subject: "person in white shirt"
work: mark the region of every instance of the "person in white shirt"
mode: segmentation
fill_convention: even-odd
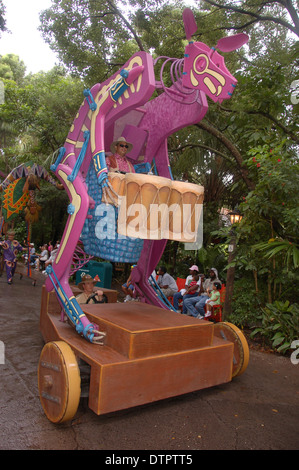
[[[199,293],[202,281],[202,275],[199,276],[199,280],[197,281],[197,285],[192,286],[189,290],[188,287],[191,282],[193,277],[193,274],[199,274],[199,269],[197,265],[192,265],[189,269],[189,273],[190,273],[187,277],[185,283],[185,288],[174,294],[173,299],[173,304],[174,308],[176,311],[181,313],[179,310],[179,302],[180,300],[184,300],[190,297],[191,296],[195,296],[199,295]],[[186,314],[187,312],[186,307],[183,302],[183,309],[182,313]],[[188,292],[187,291],[188,288]]]
[[[54,262],[59,248],[58,248],[56,244],[55,247],[51,250],[50,255],[50,256],[46,262],[45,263],[45,267],[46,269],[49,264],[51,264],[51,266]]]
[[[47,246],[43,244],[41,253],[39,256],[36,260],[35,265],[36,266],[35,269],[38,270],[39,270],[41,264],[43,268],[44,267],[44,263],[47,261],[48,257],[48,253]]]
[[[36,257],[37,259],[36,251],[34,245],[34,243],[30,243],[30,251],[29,249],[30,257],[30,263],[34,264],[35,262]]]
[[[206,301],[209,297],[209,292],[212,290],[214,281],[221,284],[218,278],[218,272],[216,268],[211,268],[209,273],[210,277],[205,280],[203,287],[204,292],[200,295],[194,297],[188,298],[182,302],[191,316],[199,318],[204,318],[205,314],[205,310],[204,309]]]
[[[165,266],[163,266],[159,268],[158,273],[159,277],[158,278],[157,283],[163,293],[166,297],[170,297],[174,295],[178,290],[177,284],[173,277],[167,273],[167,270]]]

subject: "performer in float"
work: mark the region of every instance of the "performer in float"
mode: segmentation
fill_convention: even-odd
[[[128,152],[132,150],[133,146],[131,143],[127,142],[125,138],[121,136],[117,140],[112,143],[110,148],[113,155],[106,158],[106,163],[109,171],[117,171],[125,173],[135,173],[134,165],[132,164],[126,156]]]
[[[84,304],[89,303],[89,301],[92,303],[105,303],[107,302],[107,298],[103,292],[103,291],[99,289],[95,291],[94,292],[94,287],[98,281],[94,279],[89,275],[88,274],[83,276],[82,275],[82,279],[78,286],[83,292],[76,297],[77,300],[79,304]]]
[[[18,241],[14,239],[15,233],[12,229],[7,234],[7,240],[0,241],[0,245],[2,246],[3,250],[3,255],[6,268],[7,282],[9,285],[12,284],[12,280],[14,275],[17,263],[17,259],[16,256],[19,251],[23,251],[23,248]]]

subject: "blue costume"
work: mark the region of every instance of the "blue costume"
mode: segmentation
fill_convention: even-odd
[[[7,280],[8,284],[11,284],[15,271],[17,263],[17,259],[16,256],[18,252],[23,250],[23,248],[19,243],[17,240],[8,240],[10,239],[0,242],[1,247],[2,245],[3,251],[3,255],[6,268]]]

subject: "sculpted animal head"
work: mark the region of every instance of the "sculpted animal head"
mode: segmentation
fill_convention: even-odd
[[[224,58],[216,51],[216,48],[223,52],[229,52],[237,49],[246,43],[249,39],[247,35],[242,33],[232,36],[223,38],[219,40],[215,48],[211,48],[202,42],[193,42],[190,37],[197,31],[197,26],[191,9],[185,9],[183,13],[183,17],[186,36],[189,42],[185,50],[184,65],[182,83],[188,88],[195,88],[201,90],[215,102],[221,102],[225,99],[230,98],[237,83],[237,81],[225,66]]]

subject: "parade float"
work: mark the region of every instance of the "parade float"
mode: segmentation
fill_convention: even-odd
[[[58,189],[63,189],[63,186],[58,183],[48,172],[44,167],[30,161],[19,165],[12,170],[3,180],[0,184],[0,193],[3,193],[3,199],[1,207],[0,218],[1,233],[6,234],[7,228],[10,224],[13,228],[15,218],[20,214],[24,214],[26,226],[26,269],[19,268],[18,272],[22,280],[24,274],[32,280],[32,285],[36,286],[36,278],[32,274],[30,263],[30,252],[32,225],[37,222],[39,218],[39,214],[42,209],[36,202],[36,191],[40,189],[40,181],[42,180],[52,185]]]
[[[82,392],[81,370],[88,368],[88,402],[91,409],[99,415],[187,393],[227,382],[244,371],[248,363],[248,346],[242,333],[233,325],[225,322],[215,323],[201,320],[174,312],[151,280],[151,274],[159,262],[168,239],[192,244],[196,239],[204,192],[203,187],[173,179],[168,158],[167,138],[178,130],[196,123],[203,119],[208,109],[208,98],[220,103],[225,99],[230,99],[238,81],[227,70],[223,58],[216,49],[226,52],[233,51],[247,42],[248,38],[245,34],[222,38],[213,49],[200,42],[193,42],[192,37],[197,28],[191,9],[187,9],[182,13],[188,43],[183,59],[163,57],[155,60],[146,52],[137,52],[124,64],[123,68],[103,83],[94,85],[90,90],[84,90],[84,99],[56,161],[51,168],[69,196],[68,217],[58,253],[53,264],[47,268],[47,279],[43,287],[40,320],[40,328],[46,344],[41,353],[38,370],[39,393],[43,410],[50,421],[60,423],[72,418],[77,410]],[[88,256],[97,256],[104,260],[136,264],[131,275],[139,302],[94,304],[79,304],[76,299],[76,293],[69,280],[73,257],[79,240]],[[135,173],[109,172],[105,163],[111,145],[120,136],[133,144],[128,156],[135,169]],[[169,88],[164,85],[163,70],[169,65],[172,84]],[[155,77],[155,68],[158,61],[163,61],[159,81]],[[152,99],[155,90],[160,92]]]

